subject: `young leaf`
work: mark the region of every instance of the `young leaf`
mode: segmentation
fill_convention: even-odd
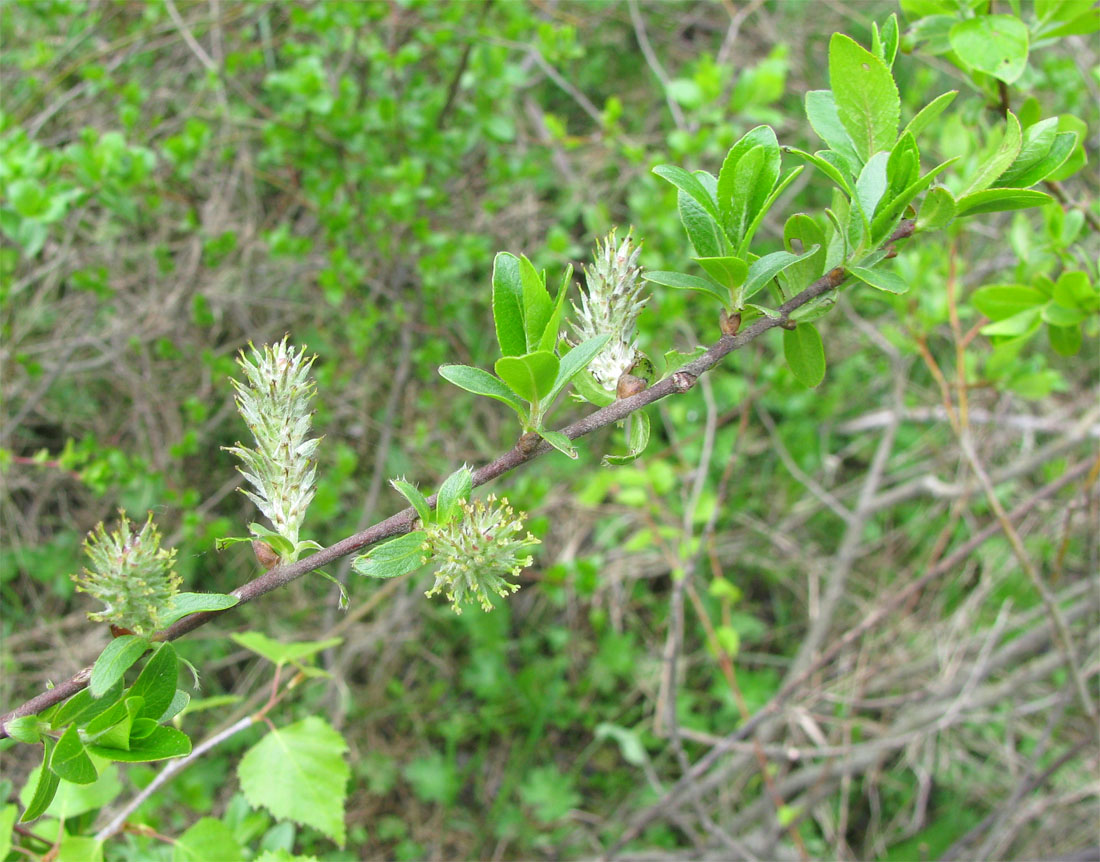
[[[416,511],[421,522],[425,526],[432,522],[431,510],[426,498],[422,492],[410,483],[403,479],[394,479],[389,481],[393,488],[403,495]]]
[[[51,719],[51,728],[56,730],[70,723],[85,724],[97,715],[112,707],[120,699],[123,689],[123,681],[121,676],[112,687],[98,699],[86,688],[63,703]]]
[[[616,400],[615,394],[607,391],[604,387],[598,384],[590,372],[583,371],[572,378],[575,393],[585,400],[599,407],[609,406]]]
[[[879,203],[887,189],[887,164],[890,159],[890,154],[883,152],[878,152],[868,159],[856,183],[856,198],[865,223],[865,232],[870,235],[870,224]]]
[[[191,740],[182,732],[172,727],[158,726],[151,734],[138,738],[130,737],[130,748],[126,750],[93,744],[87,746],[88,752],[97,756],[120,762],[149,762],[189,755],[192,749]]]
[[[820,277],[824,271],[826,252],[826,241],[824,232],[818,224],[808,215],[800,213],[791,216],[785,224],[783,234],[784,246],[788,252],[798,255],[807,249],[818,246],[818,251],[812,255],[785,269],[780,278],[781,283],[787,288],[788,295],[793,295]]]
[[[1048,336],[1052,349],[1061,356],[1074,356],[1079,352],[1083,341],[1081,330],[1079,326],[1061,326],[1049,325],[1048,330]]]
[[[902,134],[911,133],[915,138],[947,108],[957,95],[958,91],[948,91],[935,98],[917,113],[904,128]]]
[[[135,718],[143,707],[144,699],[140,697],[128,697],[123,701],[119,702],[111,709],[97,717],[87,725],[84,731],[87,742],[106,747],[128,750],[130,746],[130,732]]]
[[[41,720],[38,715],[28,715],[9,719],[4,725],[4,729],[9,737],[23,744],[36,744],[42,741],[42,734],[40,728]]]
[[[1077,146],[1077,135],[1072,132],[1059,132],[1055,136],[1048,150],[1038,158],[1025,165],[1021,164],[1024,152],[1011,167],[992,184],[996,187],[1006,187],[1026,188],[1041,182],[1060,168],[1067,162]]]
[[[935,167],[891,200],[881,206],[872,223],[871,245],[875,246],[882,242],[892,233],[904,213],[906,207],[943,171],[956,159],[953,158]]]
[[[178,676],[178,664],[175,650],[169,642],[160,645],[146,663],[138,677],[129,690],[129,696],[136,696],[144,698],[144,706],[137,716],[158,719],[170,705],[175,695]]]
[[[805,111],[811,127],[818,136],[842,161],[844,173],[854,177],[862,163],[850,136],[839,116],[834,95],[831,90],[814,90],[806,92],[805,101]]]
[[[243,793],[253,807],[264,807],[277,819],[287,819],[316,829],[342,846],[345,839],[344,807],[350,770],[344,757],[348,747],[342,736],[320,717],[310,716],[292,725],[271,731],[242,758],[237,771]]]
[[[539,350],[551,352],[555,350],[559,339],[560,325],[564,305],[564,301],[571,283],[573,274],[573,265],[568,265],[554,302],[551,314],[545,326],[538,345]]]
[[[981,313],[993,321],[998,321],[1015,315],[1022,311],[1047,304],[1047,296],[1034,288],[1018,284],[998,284],[985,286],[976,290],[971,297],[971,304]]]
[[[58,741],[50,759],[49,769],[61,778],[76,784],[89,784],[95,781],[98,776],[96,769],[88,755],[75,725],[70,725]]]
[[[823,380],[825,372],[825,358],[822,341],[815,327],[810,324],[802,323],[792,330],[783,329],[783,342],[785,358],[796,379],[808,388],[816,387]]]
[[[662,285],[679,289],[685,289],[698,291],[707,295],[718,301],[722,305],[728,307],[730,300],[728,293],[723,291],[719,286],[710,280],[682,273],[665,271],[655,271],[651,270],[643,273],[642,277],[647,281]]]
[[[601,461],[602,466],[618,466],[631,463],[643,454],[648,445],[651,431],[649,418],[645,410],[640,410],[625,419],[628,425],[628,452],[623,455],[606,455]]]
[[[722,221],[715,198],[707,189],[697,176],[673,165],[659,165],[653,168],[653,173],[671,183],[678,189],[683,192],[716,222]]]
[[[954,198],[948,190],[942,187],[937,187],[932,189],[924,199],[920,208],[916,224],[916,232],[942,229],[951,223],[955,218],[957,209]]]
[[[964,63],[971,68],[990,75],[1008,84],[1014,83],[1026,68],[1029,48],[1028,30],[1026,25],[1015,16],[1006,14],[992,15],[979,14],[975,17],[958,21],[951,27],[949,38],[952,49]]]
[[[891,149],[896,139],[900,113],[900,96],[889,69],[883,60],[868,51],[844,34],[834,33],[830,41],[829,54],[829,76],[839,119],[850,136],[862,163],[878,152]]]
[[[820,151],[814,154],[792,147],[785,147],[786,152],[803,159],[813,165],[835,183],[838,188],[850,197],[854,197],[854,190],[851,184],[842,171],[838,166],[824,156],[831,152],[835,158],[836,153],[832,151]]]
[[[743,283],[748,271],[748,265],[743,259],[730,256],[721,256],[719,257],[700,257],[694,258],[711,278],[731,291],[738,287]]]
[[[801,254],[797,255],[784,251],[775,252],[757,259],[750,267],[747,280],[741,292],[739,307],[743,301],[749,299],[773,279],[781,272],[798,262],[810,258],[819,251],[820,246],[816,245]]]
[[[1046,205],[1055,201],[1050,195],[1035,190],[1025,189],[997,189],[984,190],[961,198],[957,201],[957,218],[991,212],[1014,210]]]
[[[909,291],[910,285],[902,278],[893,272],[856,266],[852,266],[847,269],[855,278],[879,290],[894,294],[903,294]]]
[[[361,575],[374,578],[385,579],[396,577],[412,572],[424,565],[425,552],[422,546],[427,535],[422,531],[414,531],[377,546],[367,554],[356,557],[352,564],[353,571]]]
[[[763,219],[768,212],[783,192],[803,171],[806,166],[800,165],[792,170],[784,177],[774,187],[747,227],[742,238],[739,250],[740,256],[747,256],[749,245]]]
[[[214,859],[244,859],[244,854],[233,830],[220,820],[210,817],[202,817],[176,839],[173,846],[172,862],[207,862]],[[291,859],[288,853],[286,859]]]
[[[1020,152],[1022,144],[1022,136],[1019,121],[1010,110],[1006,116],[1005,128],[999,146],[991,153],[982,155],[979,168],[966,187],[959,195],[960,199],[987,188],[1000,176],[1004,173],[1015,160]]]
[[[511,389],[516,395],[532,404],[538,404],[551,389],[559,371],[559,360],[554,354],[548,351],[537,350],[520,356],[508,356],[500,358],[494,366],[495,372]]]
[[[500,252],[495,256],[492,279],[493,291],[492,299],[494,320],[498,342],[502,355],[518,355],[525,352],[526,346],[523,307],[523,289],[519,268],[519,260],[515,256],[505,252]]]
[[[747,132],[729,151],[724,161],[718,178],[717,199],[723,226],[731,242],[735,247],[741,244],[748,226],[763,206],[778,179],[781,165],[781,152],[774,132],[769,126],[761,125]]]
[[[552,404],[554,400],[567,384],[586,367],[600,352],[610,339],[610,335],[600,335],[586,340],[572,349],[561,359],[556,378],[544,400],[545,405]]]
[[[101,697],[122,678],[125,673],[150,647],[149,641],[145,638],[134,635],[124,635],[113,640],[106,646],[94,664],[89,685],[89,689],[93,697]]]
[[[578,457],[578,453],[572,445],[570,438],[562,432],[543,429],[539,429],[538,434],[552,446],[575,461]]]
[[[211,593],[180,592],[174,595],[168,606],[161,614],[161,622],[166,626],[171,624],[184,617],[196,612],[215,611],[225,610],[238,604],[239,598],[229,594]]]
[[[721,256],[727,247],[728,242],[718,222],[689,196],[682,191],[678,191],[678,207],[680,218],[690,242],[699,256]]]
[[[260,632],[248,631],[249,632],[231,634],[231,639],[239,645],[278,665],[290,663],[300,667],[304,660],[324,650],[339,645],[343,639],[338,637],[317,641],[298,641],[282,642],[269,637]]]
[[[438,492],[436,509],[438,523],[443,524],[450,523],[458,514],[460,502],[464,500],[469,500],[472,492],[472,474],[468,467],[464,466],[451,474],[442,484]]]
[[[892,67],[897,52],[899,41],[899,31],[896,14],[892,12],[880,32],[876,23],[872,22],[873,49],[875,54],[882,58],[887,67]]]
[[[525,256],[521,256],[519,266],[523,293],[522,294],[525,342],[527,351],[533,351],[537,349],[553,311],[553,304],[546,287],[544,273],[539,273]]]
[[[443,378],[467,391],[499,400],[511,407],[523,420],[526,416],[527,409],[523,402],[500,380],[482,369],[461,365],[443,365],[437,369]]]
[[[37,780],[34,793],[19,822],[29,822],[37,818],[48,808],[56,793],[60,780],[59,776],[48,767],[55,744],[54,740],[49,737],[44,737],[44,754],[42,763],[37,774]]]

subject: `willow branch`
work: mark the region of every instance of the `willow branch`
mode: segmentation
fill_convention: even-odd
[[[742,348],[770,330],[789,322],[792,312],[841,285],[848,278],[843,268],[837,266],[779,307],[775,317],[761,317],[734,336],[724,336],[702,354],[650,388],[600,409],[561,429],[572,441],[620,421],[635,412],[668,396],[689,391],[700,375],[715,367],[729,354]],[[308,557],[290,564],[278,566],[232,591],[239,600],[237,607],[287,585],[301,577],[382,540],[410,532],[417,516],[413,508],[409,507]],[[18,717],[35,714],[66,699],[87,686],[91,668],[85,668],[66,681],[38,695],[0,717],[0,738],[7,737],[7,722]],[[522,438],[513,448],[473,473],[473,487],[481,486],[553,450],[549,444],[541,440],[531,447]],[[195,613],[176,622],[153,637],[159,641],[173,641],[228,612],[224,610]],[[915,227],[913,220],[904,220],[885,243],[912,237]],[[428,499],[430,506],[436,504],[434,495]]]

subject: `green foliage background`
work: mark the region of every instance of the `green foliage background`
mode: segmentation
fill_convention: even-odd
[[[495,251],[521,252],[552,273],[589,259],[594,237],[634,225],[647,269],[679,269],[690,253],[675,214],[675,191],[649,170],[664,161],[716,171],[728,147],[753,125],[771,123],[784,144],[815,150],[801,97],[824,85],[827,37],[838,28],[868,45],[870,24],[896,10],[892,4],[761,3],[733,18],[721,3],[642,4],[637,10],[668,79],[664,85],[643,57],[629,6],[619,2],[92,4],[54,0],[0,5],[3,75],[0,139],[4,461],[1,562],[4,708],[88,663],[108,637],[83,622],[87,604],[71,592],[83,535],[120,506],[139,517],[153,508],[189,590],[228,591],[257,572],[246,546],[216,553],[212,544],[255,518],[225,447],[243,436],[228,380],[240,347],[291,337],[316,353],[319,489],[302,535],[327,545],[406,505],[384,482],[399,474],[430,488],[463,462],[482,463],[515,443],[515,425],[503,406],[465,395],[437,377],[440,363],[493,364],[489,277]],[[879,437],[841,431],[844,422],[893,403],[897,367],[875,341],[891,344],[906,371],[900,403],[917,411],[940,404],[938,384],[917,353],[920,340],[944,365],[954,361],[945,284],[953,267],[967,328],[980,318],[966,300],[972,288],[1095,264],[1097,245],[1079,208],[991,216],[979,229],[903,252],[897,267],[915,286],[907,297],[855,295],[821,324],[830,368],[820,388],[805,390],[783,365],[779,333],[770,333],[688,394],[651,408],[655,439],[642,462],[613,471],[598,467],[602,453],[623,445],[621,431],[587,439],[578,462],[548,456],[495,487],[528,512],[543,546],[518,595],[485,615],[423,600],[426,574],[388,583],[350,579],[351,611],[338,611],[332,586],[312,577],[245,607],[176,646],[200,671],[209,708],[185,716],[195,740],[267,697],[265,668],[225,636],[249,627],[283,639],[345,638],[323,658],[333,680],[309,685],[279,709],[278,724],[323,714],[349,741],[352,778],[346,849],[250,808],[232,778],[239,755],[259,737],[239,736],[181,775],[139,812],[152,831],[177,836],[205,815],[221,818],[240,847],[296,850],[327,859],[580,857],[599,852],[680,773],[679,760],[659,731],[662,655],[672,578],[689,568],[698,579],[698,604],[686,617],[684,665],[675,704],[690,761],[739,722],[738,696],[752,712],[772,696],[804,633],[839,522],[805,480],[852,504]],[[1015,732],[995,711],[942,740],[931,767],[893,752],[867,788],[849,788],[823,805],[850,818],[843,840],[855,855],[896,859],[946,848],[1008,791],[988,759]],[[1074,417],[1097,390],[1095,331],[1073,359],[1032,344],[1005,358],[978,338],[966,356],[977,406],[1007,415]],[[869,519],[848,618],[926,564],[938,540],[961,538],[990,512],[977,493],[955,502],[915,495]],[[1005,598],[1024,611],[1039,603],[1000,537],[881,638],[915,667],[935,651],[922,632],[949,618],[983,578],[997,581],[967,624],[987,631]],[[933,131],[935,156],[975,160],[997,121],[988,97],[948,63],[901,56],[896,66],[905,120],[937,93],[960,88],[960,114]],[[1095,45],[1079,38],[1035,54],[1016,90],[1051,114],[1076,114],[1088,126],[1084,151],[1095,166],[1098,86]],[[716,339],[714,312],[691,294],[660,291],[640,320],[643,349],[655,355]],[[1027,536],[1030,553],[1068,578],[1097,568],[1094,507],[1060,530],[1054,513]],[[891,484],[957,471],[945,422],[901,424],[890,470]],[[1043,847],[1096,806],[1094,795],[1022,833],[1014,852]],[[639,845],[665,852],[701,846],[706,830],[654,820]],[[108,859],[171,859],[172,847],[136,833],[118,840]],[[983,440],[999,468],[1028,453],[1017,432],[994,427]],[[839,846],[823,814],[797,827],[811,856],[829,856]],[[1070,198],[1096,213],[1097,172],[1089,167],[1069,183]],[[732,690],[707,633],[717,625],[738,669]],[[876,717],[837,701],[849,741]],[[32,764],[10,749],[3,773],[18,786]],[[122,778],[132,790],[152,779],[149,766],[131,766]],[[780,248],[779,216],[760,231],[765,251]],[[1056,477],[1062,456],[1040,465],[1033,483]],[[1021,748],[1038,745],[1042,733],[1027,725]],[[787,197],[815,193],[801,180]]]

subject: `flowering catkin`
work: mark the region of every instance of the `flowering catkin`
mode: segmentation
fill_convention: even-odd
[[[270,521],[275,531],[296,547],[302,520],[315,491],[316,466],[311,460],[321,438],[308,438],[313,417],[309,406],[315,387],[308,373],[316,356],[306,358],[304,346],[296,352],[285,337],[275,346],[265,345],[262,351],[251,345],[251,357],[241,352],[238,362],[245,376],[245,382],[233,380],[238,410],[252,432],[256,445],[255,449],[238,444],[225,448],[244,462],[238,469],[253,490],[241,489]]]
[[[614,393],[620,376],[632,368],[637,358],[637,343],[635,337],[636,320],[648,297],[641,296],[642,284],[639,278],[642,270],[637,262],[642,248],[633,244],[631,232],[617,245],[614,229],[603,242],[597,241],[593,264],[584,268],[588,292],[582,293],[580,307],[573,303],[574,319],[570,321],[577,343],[608,333],[611,339],[588,367],[596,381],[609,393]]]

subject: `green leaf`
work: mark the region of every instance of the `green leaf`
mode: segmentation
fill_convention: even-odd
[[[109,709],[120,699],[123,689],[123,681],[121,676],[112,687],[100,698],[95,698],[88,689],[82,690],[62,704],[51,720],[51,727],[55,730],[70,723],[82,724],[86,723],[97,715]]]
[[[746,237],[747,229],[763,206],[778,179],[781,165],[781,153],[774,131],[768,126],[762,125],[748,131],[728,152],[718,177],[717,199],[723,227],[734,247],[740,246]]]
[[[522,294],[525,341],[527,351],[536,351],[552,314],[553,304],[546,287],[544,274],[538,272],[525,256],[521,256],[519,267],[523,293]]]
[[[783,192],[803,171],[806,166],[800,165],[792,170],[778,182],[765,200],[748,226],[741,241],[740,250],[741,255],[747,255],[750,242],[754,236],[756,231],[766,215]]]
[[[1086,312],[1094,313],[1100,310],[1100,287],[1091,283],[1086,272],[1079,270],[1064,270],[1051,290],[1051,298],[1057,303],[1070,309],[1079,309]]]
[[[150,648],[150,643],[146,638],[135,635],[125,635],[114,639],[106,646],[94,664],[90,680],[89,689],[93,697],[101,697],[124,676],[125,672]]]
[[[678,207],[680,218],[688,238],[698,255],[707,256],[722,256],[728,244],[724,233],[716,220],[683,191],[678,191]]]
[[[415,486],[403,479],[391,479],[390,483],[392,487],[404,496],[416,511],[422,524],[427,525],[432,522],[431,510],[426,497]]]
[[[897,52],[899,41],[899,31],[896,13],[891,13],[880,34],[877,24],[872,21],[872,40],[873,52],[883,60],[887,67],[892,67]]]
[[[976,290],[971,297],[971,304],[981,313],[993,321],[1003,320],[1025,310],[1046,304],[1047,298],[1043,293],[1034,288],[1018,284],[997,284],[982,287]]]
[[[111,760],[125,762],[152,762],[187,755],[192,751],[191,741],[184,733],[172,727],[159,726],[150,735],[139,738],[131,737],[129,750],[125,750],[92,744],[88,745],[87,750],[91,753]]]
[[[202,817],[176,839],[173,846],[172,862],[208,862],[216,859],[235,860],[244,858],[244,854],[233,830],[220,820],[209,817]]]
[[[783,329],[783,344],[786,361],[796,379],[808,388],[816,387],[824,378],[826,364],[822,341],[815,327],[811,324],[802,323],[792,330]]]
[[[730,300],[728,293],[724,292],[720,287],[710,280],[678,272],[660,271],[645,271],[642,276],[644,280],[669,287],[698,291],[707,295],[718,301],[723,307],[728,307]]]
[[[46,737],[44,741],[44,752],[42,764],[39,768],[34,792],[30,802],[26,806],[23,814],[20,818],[20,822],[28,822],[37,818],[48,808],[56,793],[60,781],[59,776],[49,769],[49,764],[55,744],[52,738]]]
[[[799,262],[810,258],[819,252],[820,246],[816,245],[801,254],[796,255],[786,251],[780,251],[764,256],[753,262],[749,269],[747,281],[742,289],[737,308],[746,300],[751,298],[780,273],[789,267]]]
[[[986,325],[979,331],[986,336],[1002,336],[1015,337],[1033,334],[1041,326],[1041,314],[1042,310],[1040,306],[1034,306]]]
[[[494,369],[496,373],[512,390],[516,395],[532,404],[538,404],[551,391],[559,369],[559,360],[554,354],[548,351],[537,350],[520,356],[502,356],[495,364]]]
[[[599,407],[609,406],[616,400],[615,394],[608,391],[601,386],[589,372],[583,371],[573,377],[572,381],[575,392],[585,400]]]
[[[386,542],[375,547],[367,554],[356,557],[352,564],[352,568],[356,573],[368,577],[386,579],[403,575],[416,570],[424,564],[425,551],[422,546],[427,536],[423,531],[415,531]]]
[[[287,819],[316,829],[342,846],[345,840],[344,807],[350,770],[344,758],[347,746],[342,736],[320,717],[312,716],[284,728],[273,730],[245,754],[237,769],[242,792],[253,807],[264,807],[277,819]]]
[[[90,836],[66,834],[61,838],[55,862],[103,862],[103,843]]]
[[[831,161],[825,158],[825,154],[832,151],[819,152],[812,154],[794,147],[785,147],[786,152],[803,159],[813,165],[835,183],[838,188],[850,197],[854,196],[854,190],[842,171]]]
[[[457,386],[472,393],[496,399],[510,406],[523,420],[526,416],[527,409],[523,402],[500,380],[482,369],[461,365],[442,365],[438,370],[442,377]]]
[[[564,275],[554,302],[551,314],[545,326],[538,346],[539,350],[551,352],[555,350],[559,339],[561,318],[563,311],[564,303],[573,275],[573,266],[569,263]]]
[[[904,132],[895,144],[889,156],[886,168],[886,173],[888,182],[885,194],[890,198],[894,198],[920,178],[920,155],[914,136],[908,132]]]
[[[627,417],[625,421],[628,427],[628,452],[623,455],[606,455],[602,460],[602,466],[608,467],[629,464],[643,454],[648,445],[651,433],[650,420],[645,410],[640,410]]]
[[[1048,336],[1052,349],[1060,355],[1069,357],[1077,354],[1080,350],[1083,340],[1080,326],[1048,326]]]
[[[704,185],[697,176],[677,166],[671,165],[657,165],[651,172],[669,182],[686,195],[716,222],[720,222],[721,218],[714,195]]]
[[[937,187],[932,189],[924,199],[919,211],[916,226],[917,232],[938,230],[948,226],[955,218],[957,209],[954,197],[946,188]]]
[[[637,731],[608,723],[601,723],[596,726],[594,733],[595,739],[613,739],[619,746],[620,752],[626,762],[634,766],[643,766],[648,760],[644,745]]]
[[[500,252],[495,256],[492,278],[493,293],[492,298],[494,320],[498,342],[502,355],[518,355],[525,352],[526,346],[523,307],[523,287],[520,275],[518,258],[506,252]]]
[[[159,719],[172,702],[175,695],[178,676],[178,664],[175,650],[169,642],[160,645],[150,658],[129,690],[129,695],[144,698],[144,706],[136,717]]]
[[[10,738],[24,744],[36,744],[42,741],[40,726],[41,719],[36,715],[28,715],[14,718],[9,720],[5,723],[4,728]]]
[[[952,49],[962,62],[971,68],[990,75],[1008,84],[1012,84],[1020,77],[1027,65],[1029,42],[1027,26],[1014,15],[981,15],[959,21],[951,27],[949,38]]]
[[[989,189],[962,197],[957,202],[957,218],[992,212],[1014,210],[1046,205],[1055,201],[1050,195],[1035,190],[1025,189],[998,189]]]
[[[231,639],[239,645],[278,665],[289,663],[299,665],[306,659],[324,650],[339,645],[344,640],[338,637],[317,641],[299,641],[281,642],[256,631],[230,634]]]
[[[154,724],[166,723],[187,708],[190,702],[190,694],[182,689],[177,689],[174,694],[172,700],[161,715],[154,719]]]
[[[732,291],[743,283],[748,271],[748,265],[743,259],[730,256],[722,256],[718,257],[700,257],[694,258],[711,278]]]
[[[856,199],[865,222],[865,230],[869,235],[871,221],[875,214],[876,209],[887,189],[887,164],[890,159],[890,154],[886,152],[878,152],[868,159],[859,176],[856,183]]]
[[[943,171],[954,162],[954,158],[935,167],[886,204],[882,206],[872,222],[872,234],[871,241],[872,245],[877,245],[885,240],[893,231],[902,217],[907,206]]]
[[[996,187],[1011,186],[1017,188],[1026,188],[1041,182],[1060,168],[1067,162],[1077,146],[1078,138],[1074,132],[1059,132],[1055,136],[1047,152],[1026,166],[1021,165],[1023,153],[1012,166],[993,183]]]
[[[167,626],[186,616],[197,612],[225,610],[238,604],[239,598],[228,594],[212,593],[180,592],[174,595],[161,615],[162,625]]]
[[[916,138],[931,123],[951,104],[957,95],[959,91],[948,91],[935,98],[917,113],[904,128],[902,134],[910,133]]]
[[[796,293],[823,275],[826,255],[826,241],[824,232],[814,219],[802,212],[789,217],[784,226],[783,239],[785,249],[792,254],[799,255],[807,249],[819,246],[818,251],[785,269],[780,279],[790,296]]]
[[[576,461],[578,455],[576,449],[572,445],[570,438],[562,432],[540,428],[537,433],[552,446],[556,449]]]
[[[890,149],[896,140],[900,113],[900,96],[889,69],[883,61],[844,34],[834,33],[830,41],[829,54],[830,85],[834,95],[839,119],[849,134],[861,161],[865,162],[877,152]]]
[[[981,191],[989,187],[996,179],[1002,175],[1015,160],[1020,152],[1022,144],[1022,136],[1019,121],[1010,110],[1006,116],[1005,128],[997,148],[990,153],[983,153],[980,157],[978,170],[958,197],[963,198],[970,194]]]
[[[461,502],[469,500],[472,492],[472,474],[468,467],[464,466],[448,476],[442,484],[437,495],[436,509],[439,524],[447,524],[460,515],[459,507]]]
[[[905,294],[910,288],[910,284],[894,272],[855,266],[847,269],[854,277],[870,286],[882,291],[894,294]]]
[[[126,697],[124,701],[119,702],[111,709],[98,716],[85,727],[85,738],[87,742],[112,748],[129,749],[130,732],[134,719],[143,707],[144,699],[139,697]]]
[[[75,725],[70,725],[59,739],[50,759],[49,769],[59,777],[75,784],[90,784],[97,779],[98,773],[87,753]]]
[[[846,173],[854,177],[863,161],[859,156],[848,132],[840,119],[834,95],[831,90],[813,90],[807,92],[805,98],[805,110],[812,129],[842,161]],[[846,176],[839,184],[846,185],[847,181]]]
[[[123,785],[119,777],[119,769],[115,764],[95,764],[100,771],[99,778],[91,784],[81,785],[65,782],[61,782],[52,801],[44,812],[45,816],[64,820],[77,817],[87,812],[102,808],[118,797],[123,791]],[[25,806],[32,801],[32,795],[39,776],[39,767],[36,767],[28,778],[27,784],[20,793],[20,800]]]
[[[551,404],[568,383],[587,367],[592,360],[599,354],[610,339],[610,335],[600,335],[586,340],[569,351],[565,356],[561,358],[556,378],[550,390],[545,399],[547,405]]]

